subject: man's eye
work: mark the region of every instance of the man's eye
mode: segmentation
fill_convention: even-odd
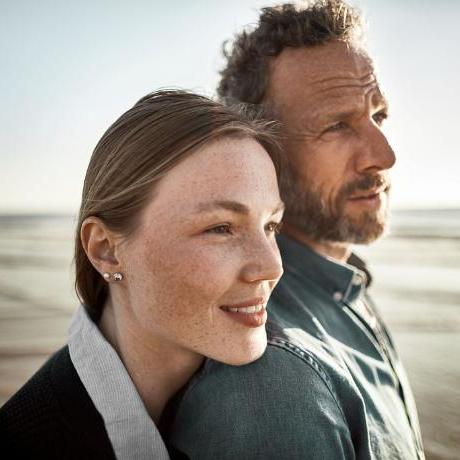
[[[276,234],[279,234],[281,230],[282,226],[282,222],[271,222],[267,224],[266,229],[267,231],[272,232]]]
[[[325,131],[326,132],[337,132],[343,130],[347,128],[347,124],[344,122],[338,122],[333,125],[329,126]]]
[[[383,112],[379,112],[373,115],[373,118],[377,125],[382,125],[385,119],[386,120],[388,118],[388,114],[386,112],[382,111]]]
[[[216,226],[206,230],[206,233],[225,234],[230,234],[231,232],[230,225],[228,224],[222,224],[217,226]]]

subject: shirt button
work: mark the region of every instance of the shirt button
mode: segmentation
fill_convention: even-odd
[[[343,298],[343,294],[341,292],[337,291],[333,293],[333,299],[338,302],[342,300]]]
[[[356,286],[361,285],[363,281],[363,279],[361,275],[357,273],[356,272],[353,276],[352,280],[352,284]]]

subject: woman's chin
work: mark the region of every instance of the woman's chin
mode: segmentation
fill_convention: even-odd
[[[267,346],[267,340],[265,327],[261,327],[261,331],[255,336],[251,337],[251,339],[237,346],[236,344],[231,351],[223,356],[212,358],[218,361],[220,361],[228,365],[239,366],[245,365],[257,360],[264,354]]]

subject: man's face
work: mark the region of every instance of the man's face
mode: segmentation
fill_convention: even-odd
[[[341,42],[331,42],[311,48],[286,48],[271,62],[269,84],[266,99],[283,125],[285,137],[284,148],[289,162],[285,177],[280,185],[283,199],[286,205],[285,221],[300,230],[315,241],[366,243],[373,241],[384,231],[388,204],[389,181],[388,172],[395,162],[394,154],[380,128],[387,115],[387,104],[380,91],[371,61],[364,53]]]

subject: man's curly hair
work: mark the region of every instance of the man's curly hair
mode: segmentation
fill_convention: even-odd
[[[360,12],[347,4],[342,0],[317,0],[306,4],[294,4],[290,3],[272,7],[262,8],[258,24],[254,30],[244,31],[235,37],[232,48],[227,51],[225,42],[223,52],[228,64],[220,73],[222,77],[217,91],[220,98],[228,103],[242,103],[259,104],[263,100],[268,82],[268,67],[270,58],[279,54],[286,47],[308,47],[323,44],[334,39],[349,42],[360,37],[362,33],[362,18]]]

